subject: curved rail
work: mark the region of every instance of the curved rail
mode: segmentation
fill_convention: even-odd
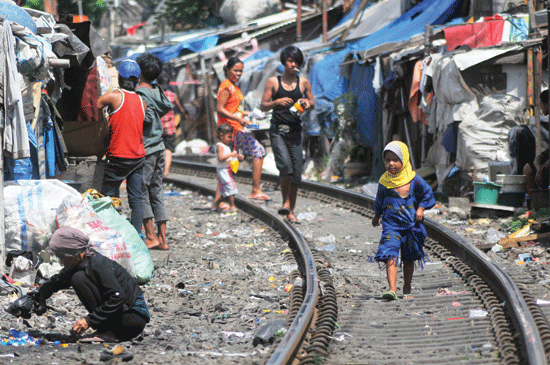
[[[425,226],[429,237],[436,240],[455,256],[460,258],[487,282],[491,284],[506,300],[506,310],[518,331],[523,345],[524,358],[530,364],[547,364],[546,357],[542,341],[534,319],[519,289],[510,276],[478,249],[450,230],[429,219],[425,219]],[[372,209],[374,204],[374,199],[358,193],[343,189],[309,181],[303,181],[301,187],[305,190],[327,196],[348,203]],[[215,173],[216,167],[208,164],[191,162],[174,159],[173,163],[189,169],[200,169]],[[262,180],[277,184],[280,178],[276,175],[263,173]],[[247,177],[251,179],[251,170],[239,170],[239,178]]]
[[[278,230],[289,238],[289,245],[294,245],[303,264],[301,268],[301,273],[306,286],[303,303],[300,308],[287,332],[266,364],[273,365],[291,364],[304,339],[308,332],[309,327],[312,321],[319,296],[319,281],[315,265],[315,261],[313,255],[301,234],[291,225],[281,219],[278,215],[271,211],[263,208],[245,199],[235,196],[235,205],[241,210],[258,218],[273,228]],[[164,180],[179,186],[185,186],[193,190],[201,192],[208,195],[215,195],[215,190],[177,178],[177,175],[172,174],[168,177],[165,177]]]
[[[319,295],[319,291],[318,278],[315,265],[315,261],[310,250],[303,237],[293,226],[285,222],[292,239],[296,241],[302,258],[304,258],[304,267],[306,282],[306,291],[302,305],[287,333],[276,349],[267,363],[269,365],[274,365],[287,364],[291,363],[302,342],[312,320]]]

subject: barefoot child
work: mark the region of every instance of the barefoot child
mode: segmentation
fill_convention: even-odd
[[[414,262],[418,260],[421,265],[426,256],[423,249],[426,232],[423,224],[424,210],[436,205],[432,189],[424,180],[413,171],[410,164],[408,147],[404,143],[397,141],[392,141],[386,146],[383,152],[384,163],[386,171],[379,180],[379,185],[374,207],[375,215],[371,224],[376,227],[382,222],[382,236],[375,259],[386,264],[387,279],[389,284],[389,290],[382,295],[383,299],[393,300],[398,299],[396,285],[398,257],[401,250],[401,259],[403,263],[403,273],[404,279],[403,292],[404,298],[412,298],[411,291],[411,285],[414,269]]]
[[[218,188],[219,197],[214,202],[212,206],[216,211],[227,210],[235,210],[234,195],[238,192],[237,187],[233,179],[233,176],[230,165],[230,161],[237,159],[244,160],[244,155],[238,154],[236,150],[232,152],[228,145],[232,139],[233,128],[228,124],[220,124],[217,129],[219,141],[216,146],[216,151],[218,158],[217,174],[218,184]],[[220,204],[227,196],[229,199],[229,207],[225,209],[220,208]]]

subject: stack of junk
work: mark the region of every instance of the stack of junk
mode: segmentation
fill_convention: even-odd
[[[0,124],[5,126],[2,136],[2,157],[5,163],[0,194],[4,212],[4,233],[0,239],[0,271],[7,280],[0,281],[2,288],[24,294],[28,287],[59,272],[62,267],[57,258],[50,255],[46,249],[52,233],[60,227],[75,227],[85,232],[96,250],[121,264],[142,284],[152,279],[154,266],[144,241],[116,206],[120,204],[119,199],[102,196],[91,188],[92,180],[86,183],[64,180],[71,171],[71,159],[81,156],[92,156],[100,161],[106,150],[105,138],[108,134],[108,121],[96,107],[99,96],[113,89],[113,70],[107,56],[109,48],[89,22],[55,21],[51,14],[19,7],[11,2],[0,2],[0,38],[3,62],[0,62]],[[91,173],[92,178],[101,179],[101,174]]]

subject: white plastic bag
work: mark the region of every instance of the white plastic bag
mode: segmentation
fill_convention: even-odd
[[[89,237],[90,243],[98,252],[123,266],[134,278],[135,276],[135,271],[131,255],[122,237],[118,231],[109,228],[95,211],[89,203],[85,202],[75,205],[67,198],[59,207],[56,218],[57,223],[59,227],[72,227],[80,230]]]
[[[46,246],[48,237],[47,227],[56,228],[55,219],[56,212],[65,197],[71,197],[78,201],[82,199],[81,195],[73,188],[59,180],[19,180],[18,183],[8,182],[4,183],[4,209],[5,223],[4,228],[6,247],[6,251],[16,251],[20,250],[38,253]]]
[[[269,15],[274,14],[280,11],[280,0],[251,0],[247,1],[233,0],[225,0],[220,9],[220,15],[226,24],[245,24],[253,20]]]

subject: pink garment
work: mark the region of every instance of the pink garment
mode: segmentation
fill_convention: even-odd
[[[472,48],[485,47],[501,44],[504,25],[504,20],[498,14],[491,17],[486,17],[482,23],[473,23],[460,26],[445,28],[444,31],[447,44],[447,49],[451,51],[462,45],[467,45]]]
[[[422,74],[422,60],[416,61],[416,63],[414,68],[411,89],[408,106],[413,121],[416,122],[420,121],[422,123],[428,125],[426,114],[421,110],[420,106],[421,96],[422,94],[419,88]]]

